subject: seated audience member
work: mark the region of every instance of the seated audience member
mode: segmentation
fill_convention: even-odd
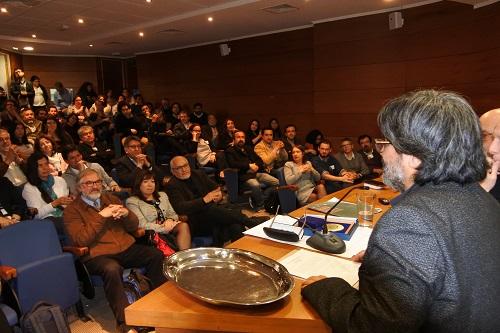
[[[97,93],[95,91],[92,83],[87,81],[83,82],[77,92],[77,95],[81,97],[82,101],[82,103],[86,108],[87,109],[91,107],[97,97]]]
[[[49,136],[43,135],[36,139],[35,146],[35,150],[43,153],[48,158],[49,162],[49,166],[51,171],[50,173],[54,176],[61,176],[67,169],[68,165],[64,159],[60,152],[56,152],[54,148],[55,145],[52,139]]]
[[[201,137],[201,128],[199,124],[192,124],[189,130],[192,136],[192,140],[189,142],[187,142],[187,152],[196,156],[196,161],[198,166],[203,167],[210,167],[216,169],[216,175],[217,175],[224,170],[226,164],[224,154],[222,151],[217,153],[211,150],[209,143]]]
[[[331,154],[331,142],[327,140],[323,140],[319,145],[318,150],[318,156],[313,157],[311,161],[313,167],[321,174],[321,178],[324,182],[326,190],[328,194],[341,190],[346,185],[351,185],[353,182],[353,175],[342,168],[339,162]]]
[[[163,254],[154,247],[136,244],[132,233],[138,234],[138,217],[123,206],[118,198],[102,191],[102,180],[94,169],[89,168],[82,171],[78,176],[77,182],[80,194],[65,210],[64,217],[64,225],[70,240],[74,246],[89,247],[89,253],[81,259],[91,275],[100,275],[104,282],[104,291],[109,304],[114,314],[120,332],[128,332],[131,328],[126,325],[124,311],[125,307],[129,305],[123,286],[122,276],[124,268],[145,267],[147,277],[151,279],[154,288],[158,287],[166,280],[162,272]]]
[[[370,173],[370,176],[375,177],[379,177],[383,172],[382,158],[380,154],[374,149],[372,139],[370,136],[365,134],[358,137],[358,143],[361,148],[358,152],[364,159],[365,163],[369,169]]]
[[[217,147],[217,143],[218,137],[220,131],[218,127],[217,120],[216,116],[213,114],[208,114],[207,119],[208,124],[201,126],[202,130],[201,137],[205,140],[209,142],[211,148],[214,149]]]
[[[174,234],[177,246],[179,250],[184,250],[191,247],[191,236],[188,223],[182,221],[172,207],[168,197],[165,192],[158,192],[153,172],[148,171],[140,171],[137,175],[132,191],[132,196],[127,199],[126,204],[127,208],[135,214],[138,218],[140,227],[147,230],[152,230],[161,235],[165,235]]]
[[[63,146],[62,156],[69,166],[62,175],[68,186],[70,194],[76,196],[78,193],[77,179],[80,172],[88,168],[90,168],[96,171],[102,181],[102,187],[103,191],[114,192],[121,198],[125,196],[120,192],[122,191],[120,187],[106,172],[102,166],[97,163],[88,162],[84,160],[82,155],[77,147],[73,145],[69,145],[64,147]]]
[[[217,150],[225,150],[233,144],[234,140],[234,134],[237,130],[235,126],[235,122],[231,119],[226,119],[226,120],[219,136],[217,144]]]
[[[72,202],[73,198],[69,194],[68,186],[63,178],[58,176],[52,176],[47,156],[36,150],[29,158],[27,162],[27,176],[28,180],[23,189],[22,195],[25,200],[28,207],[36,210],[35,218],[43,219],[47,218],[53,221],[59,235],[64,235],[64,231],[63,227],[62,218],[64,207]]]
[[[21,154],[16,151],[16,146],[12,145],[10,138],[10,134],[4,129],[0,129],[0,155],[5,163],[9,166],[7,172],[6,170],[5,176],[11,181],[14,186],[19,187],[23,185],[28,181],[22,169],[26,161]]]
[[[284,143],[281,141],[273,141],[273,130],[270,128],[264,128],[262,131],[262,141],[255,145],[254,150],[257,155],[261,158],[264,163],[264,168],[266,172],[273,174],[274,170],[278,168],[283,166],[288,159],[288,155],[284,147]]]
[[[0,158],[0,188],[2,189],[0,192],[0,228],[3,228],[27,218],[27,208],[26,203],[20,192],[14,186],[9,179],[4,176],[9,166]]]
[[[344,138],[341,142],[341,152],[335,154],[335,158],[339,161],[343,169],[351,173],[353,179],[358,180],[369,175],[370,171],[367,166],[362,156],[358,153],[353,151],[353,144],[352,140],[348,138]]]
[[[136,116],[132,112],[132,110],[129,104],[125,102],[120,102],[118,105],[118,113],[115,119],[115,129],[116,133],[121,135],[122,137],[126,137],[132,135],[137,136],[141,138],[144,134],[144,126]]]
[[[481,144],[481,135],[477,115],[465,99],[455,93],[431,90],[409,92],[388,102],[378,114],[378,125],[387,142],[376,145],[384,160],[384,182],[403,193],[392,202],[392,208],[382,216],[371,234],[367,249],[353,258],[362,262],[359,268],[359,291],[341,278],[312,277],[303,282],[302,295],[335,332],[500,332],[500,326],[495,309],[500,309],[500,261],[490,255],[500,252],[500,206],[496,200],[479,187],[478,182],[485,177],[488,166]]]
[[[55,145],[54,148],[56,151],[60,152],[62,147],[69,144],[74,144],[73,140],[69,134],[64,130],[61,124],[56,117],[49,116],[45,122],[42,131],[42,133],[51,138]]]
[[[78,149],[81,153],[84,160],[93,163],[97,163],[109,171],[112,168],[111,159],[114,158],[114,152],[107,145],[106,141],[97,141],[95,137],[93,128],[89,126],[83,126],[78,129],[78,133],[80,140],[80,144],[78,145]]]
[[[17,123],[13,131],[9,133],[10,135],[12,145],[16,153],[25,161],[27,160],[29,156],[33,153],[34,149],[34,145],[28,141],[25,128],[22,123]]]
[[[64,113],[68,116],[72,114],[74,114],[78,116],[81,116],[86,117],[88,113],[87,108],[83,103],[83,99],[80,95],[76,95],[73,100],[73,104],[69,105]]]
[[[38,136],[42,130],[42,122],[36,119],[34,112],[28,107],[21,109],[20,113],[22,120],[22,122],[25,127],[27,137],[29,142],[33,144]]]
[[[203,112],[203,104],[198,102],[193,105],[192,114],[191,112],[190,118],[190,122],[193,123],[197,123],[201,125],[201,126],[209,124],[208,123],[208,118],[207,114],[204,110]]]
[[[270,118],[268,126],[272,129],[273,133],[273,138],[276,140],[282,140],[283,138],[283,134],[281,130],[279,122],[277,118]]]
[[[178,123],[174,125],[173,131],[175,139],[182,145],[186,147],[186,143],[190,141],[191,137],[191,135],[189,131],[190,126],[192,125],[189,119],[189,115],[188,115],[187,111],[183,110],[179,112],[179,121]]]
[[[116,160],[115,165],[118,178],[118,183],[121,187],[132,188],[138,172],[142,170],[147,170],[151,171],[155,174],[155,178],[158,184],[163,184],[163,173],[152,163],[147,155],[143,154],[140,138],[136,136],[130,136],[125,138],[123,144],[125,152],[125,155]]]
[[[4,110],[0,112],[0,123],[2,128],[6,129],[10,132],[12,132],[18,123],[22,123],[22,120],[18,113],[17,108],[17,102],[12,99],[7,99],[4,104]]]
[[[164,110],[164,113],[165,121],[172,124],[172,127],[179,122],[179,114],[182,108],[181,107],[180,103],[176,102],[173,102],[169,110]]]
[[[72,96],[70,91],[64,87],[63,83],[59,81],[55,82],[54,87],[56,88],[56,92],[54,96],[54,101],[58,109],[62,111],[63,110],[68,108],[72,101]]]
[[[256,154],[251,146],[246,145],[245,134],[243,131],[236,131],[234,135],[234,144],[226,150],[226,160],[229,167],[238,169],[238,179],[240,186],[245,187],[245,186],[249,187],[252,193],[251,196],[255,210],[258,211],[264,208],[264,202],[271,194],[279,184],[279,180],[264,171],[265,168],[262,159]],[[260,184],[265,184],[266,188],[262,189]]]
[[[256,119],[254,119],[250,121],[246,134],[246,141],[249,146],[253,147],[262,140],[262,135],[259,121]]]
[[[61,123],[61,113],[58,111],[56,106],[55,105],[51,105],[48,107],[47,116],[48,117],[52,117],[57,119],[59,123],[60,121]]]
[[[482,128],[483,146],[484,150],[487,155],[490,166],[485,179],[481,182],[481,186],[487,191],[491,193],[499,202],[500,200],[500,181],[498,181],[498,174],[500,171],[500,158],[498,148],[498,140],[500,136],[500,109],[494,109],[483,114],[480,118],[481,130]],[[492,144],[496,142],[497,146]]]
[[[111,133],[110,126],[112,122],[112,118],[106,115],[104,110],[105,102],[105,95],[100,95],[93,105],[93,110],[91,107],[90,113],[87,119],[88,125],[92,127],[94,131],[97,141],[111,142]]]
[[[321,178],[319,172],[315,170],[310,162],[305,160],[304,155],[305,150],[303,146],[296,146],[292,148],[292,161],[285,162],[284,170],[284,174],[287,184],[296,185],[299,189],[295,192],[298,201],[301,206],[303,206],[310,202],[312,202],[326,195],[326,190],[323,184],[318,184]]]
[[[309,161],[313,156],[319,155],[318,154],[317,148],[318,150],[319,145],[325,138],[322,132],[316,129],[314,129],[309,132],[306,136],[305,141],[305,149],[306,157]]]
[[[78,130],[81,126],[79,122],[78,116],[75,114],[71,114],[69,115],[68,115],[64,124],[63,128],[71,137],[74,143],[76,143],[80,142],[80,139],[78,134]]]
[[[170,163],[171,169],[173,176],[168,182],[166,186],[166,191],[173,207],[177,214],[187,215],[192,236],[208,235],[214,237],[214,246],[223,246],[225,242],[229,240],[234,241],[242,237],[245,226],[250,227],[255,226],[255,223],[242,215],[217,205],[223,198],[220,187],[207,176],[203,171],[191,169],[186,158],[181,156],[175,156]]]
[[[294,146],[300,145],[300,141],[296,138],[296,129],[295,125],[291,124],[290,124],[285,127],[285,131],[283,140],[285,147],[285,149],[288,155],[289,160],[291,160],[292,155],[291,153]]]
[[[173,153],[177,155],[183,155],[187,153],[186,147],[181,144],[175,139],[173,129],[174,124],[170,122],[167,122],[165,116],[162,112],[158,112],[152,116],[151,123],[151,127],[150,131],[152,138],[157,154],[164,154],[168,152]]]
[[[42,108],[36,110],[32,110],[35,112],[35,118],[40,121],[42,122],[42,132],[44,127],[43,125],[47,119],[48,117],[48,113],[46,107],[42,107]]]

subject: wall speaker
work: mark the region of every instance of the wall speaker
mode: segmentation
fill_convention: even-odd
[[[403,27],[404,21],[403,17],[401,12],[393,12],[389,14],[389,29],[392,30],[398,29]]]
[[[230,54],[231,50],[232,49],[228,46],[229,45],[225,43],[223,44],[219,44],[219,48],[221,56],[226,56]]]

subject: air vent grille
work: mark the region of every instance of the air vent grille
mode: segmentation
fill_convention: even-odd
[[[277,14],[282,14],[294,11],[299,10],[299,8],[285,3],[283,4],[265,8],[261,9],[263,10],[270,13]]]

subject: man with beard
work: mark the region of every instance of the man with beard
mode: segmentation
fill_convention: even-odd
[[[302,295],[308,300],[335,332],[500,332],[500,321],[496,318],[500,303],[500,263],[495,254],[500,253],[500,204],[477,183],[485,177],[487,164],[481,145],[481,134],[477,116],[465,99],[454,93],[429,90],[408,93],[389,102],[378,114],[378,123],[386,141],[376,141],[376,147],[384,159],[384,182],[403,193],[392,203],[392,208],[380,220],[374,229],[364,255],[356,256],[362,263],[359,269],[359,291],[340,278],[311,277],[303,283]]]
[[[115,316],[120,332],[135,332],[132,328],[125,325],[124,308],[129,305],[124,290],[122,280],[123,269],[134,267],[146,267],[146,273],[155,288],[164,282],[165,278],[162,273],[163,254],[154,247],[135,244],[135,240],[131,233],[138,235],[138,217],[123,206],[117,197],[102,191],[102,180],[94,169],[87,168],[79,173],[77,182],[80,194],[64,211],[64,224],[68,235],[73,245],[80,247],[88,247],[88,254],[82,258],[90,274],[101,276],[104,282],[104,291]]]
[[[370,176],[374,177],[378,177],[383,173],[382,158],[380,154],[374,149],[372,139],[369,135],[364,134],[358,137],[358,143],[361,148],[358,152],[363,158],[370,171]]]
[[[234,144],[225,151],[227,163],[229,167],[238,169],[238,179],[240,184],[248,186],[252,192],[251,196],[253,203],[254,209],[258,211],[263,209],[265,200],[270,196],[275,187],[279,185],[278,179],[265,172],[264,171],[264,164],[261,158],[254,152],[252,147],[245,144],[245,133],[242,131],[236,131],[234,134]],[[266,188],[263,192],[260,184],[265,184]]]
[[[324,180],[327,193],[331,193],[343,189],[343,185],[350,186],[356,178],[356,174],[344,170],[338,161],[331,154],[331,142],[327,140],[323,140],[318,147],[318,151],[319,155],[313,157],[311,162],[313,166],[321,175],[321,179]]]

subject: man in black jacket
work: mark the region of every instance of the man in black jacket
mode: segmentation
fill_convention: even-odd
[[[264,171],[265,167],[262,160],[254,151],[252,147],[245,144],[245,132],[241,131],[236,131],[234,134],[234,145],[225,150],[226,160],[229,167],[238,169],[238,178],[240,186],[248,186],[252,192],[251,196],[254,204],[254,209],[258,211],[263,209],[265,200],[267,199],[279,184],[279,180]],[[261,184],[265,185],[265,190],[263,191]]]
[[[175,156],[170,163],[171,169],[173,176],[168,182],[166,186],[166,191],[173,207],[177,214],[188,216],[188,222],[193,236],[200,235],[209,235],[214,237],[214,245],[221,246],[228,240],[234,241],[243,236],[242,232],[248,227],[254,227],[256,223],[240,214],[234,212],[219,205],[223,197],[220,187],[216,183],[209,179],[205,173],[199,170],[192,170],[186,158],[181,156]]]
[[[384,182],[403,193],[374,228],[365,253],[357,256],[362,262],[359,271],[359,290],[354,289],[345,281],[339,278],[311,277],[304,282],[302,294],[336,333],[355,332],[500,332],[500,322],[497,317],[500,306],[500,260],[496,257],[500,250],[500,204],[477,184],[486,176],[487,162],[482,150],[480,129],[477,116],[466,100],[454,93],[431,90],[424,90],[406,94],[389,102],[378,114],[379,127],[387,140],[375,143],[384,160]]]
[[[14,71],[15,80],[11,83],[10,92],[11,97],[16,100],[20,108],[24,107],[28,107],[30,104],[30,100],[34,97],[35,93],[31,82],[26,80],[24,71],[20,68],[16,68]]]

